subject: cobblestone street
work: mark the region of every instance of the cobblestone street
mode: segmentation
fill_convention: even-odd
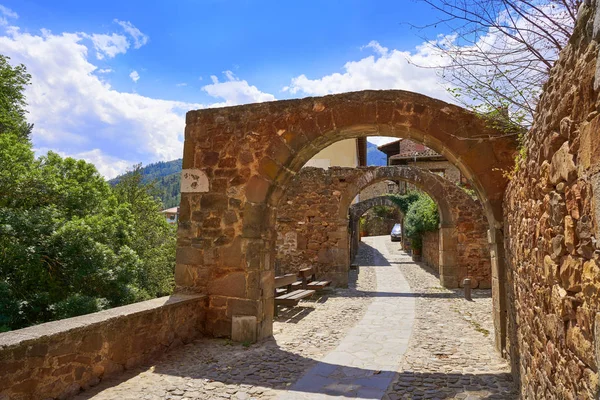
[[[76,399],[216,399],[327,398],[334,396],[361,398],[409,399],[515,399],[507,363],[494,352],[492,340],[491,291],[475,290],[473,303],[460,298],[462,293],[441,288],[437,277],[427,269],[414,263],[387,236],[365,238],[358,257],[359,271],[351,271],[350,288],[326,291],[295,308],[282,310],[274,323],[274,338],[247,347],[220,339],[201,339],[170,352],[153,365],[129,371],[117,380],[108,380],[79,395]],[[402,307],[390,315],[384,313],[391,307]],[[384,349],[372,347],[383,344]]]

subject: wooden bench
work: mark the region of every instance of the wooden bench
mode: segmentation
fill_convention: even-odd
[[[285,275],[275,277],[275,287],[274,310],[274,314],[278,316],[278,306],[292,307],[297,305],[302,299],[312,296],[315,292],[315,290],[309,290],[305,289],[293,290],[293,285],[297,280],[296,274],[287,274]]]
[[[293,283],[292,286],[296,288],[298,287],[305,290],[320,290],[330,285],[332,281],[320,281],[316,279],[316,275],[314,269],[311,267],[305,268],[298,271],[298,276],[300,279],[300,281]]]

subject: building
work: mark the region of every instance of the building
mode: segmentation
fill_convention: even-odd
[[[367,152],[367,142],[366,138],[360,138],[356,139],[349,139],[336,142],[321,151],[311,158],[304,166],[315,167],[326,169],[333,166],[346,167],[366,166],[367,164],[366,156]]]
[[[442,155],[424,145],[408,139],[401,139],[377,147],[378,149],[386,154],[387,158],[387,165],[402,165],[418,167],[424,169],[441,176],[457,184],[468,185],[468,181],[462,176],[459,169],[452,164]],[[407,188],[407,184],[399,181],[397,191],[404,194]],[[390,187],[387,192],[396,191]]]
[[[176,224],[178,220],[179,208],[180,207],[173,207],[160,211],[165,215],[167,222],[168,222],[172,224]]]

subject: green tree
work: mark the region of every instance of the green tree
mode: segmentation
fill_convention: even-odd
[[[34,125],[26,123],[26,104],[24,92],[25,87],[30,83],[31,77],[27,72],[24,65],[12,66],[9,62],[10,58],[0,54],[0,134],[11,132],[22,138],[28,138]]]
[[[173,273],[175,262],[175,232],[160,212],[161,206],[152,193],[153,187],[142,182],[137,168],[112,189],[93,165],[84,161],[61,157],[52,151],[36,160],[28,135],[17,127],[26,125],[23,90],[29,79],[23,66],[11,68],[6,57],[0,57],[1,112],[0,117],[0,331],[15,329],[39,323],[83,314],[171,293],[173,288]],[[20,119],[25,125],[15,123]]]

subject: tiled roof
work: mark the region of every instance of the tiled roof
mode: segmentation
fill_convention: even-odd
[[[161,211],[163,213],[178,213],[178,208],[180,207],[171,207],[173,208],[169,208]]]
[[[428,148],[424,148],[426,149],[419,151],[410,149],[410,150],[403,151],[400,153],[390,157],[390,159],[396,159],[419,158],[440,157],[442,155],[433,150]]]

